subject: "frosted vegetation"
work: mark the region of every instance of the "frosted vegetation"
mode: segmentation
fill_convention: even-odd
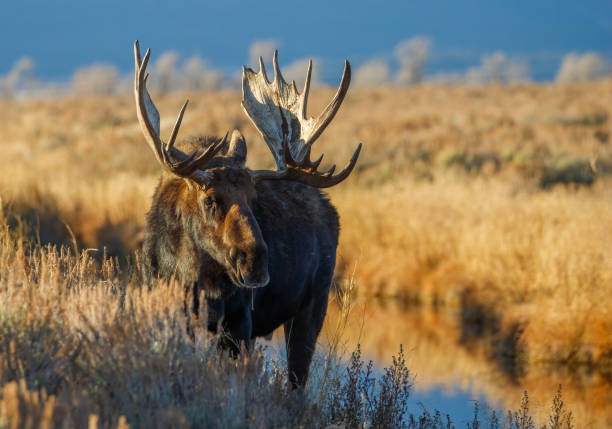
[[[514,57],[499,50],[482,56],[478,65],[469,66],[466,70],[427,74],[427,65],[432,53],[433,40],[420,35],[398,43],[389,54],[380,54],[353,64],[354,68],[353,85],[357,87],[407,86],[426,82],[455,85],[463,84],[480,85],[492,83],[509,84],[529,81],[531,76],[528,59]],[[62,96],[95,94],[100,95],[125,94],[131,92],[132,74],[122,75],[113,64],[98,63],[81,67],[75,70],[69,82],[60,83],[44,81],[36,77],[34,60],[24,56],[16,62],[6,74],[0,76],[0,97],[11,98],[18,96],[40,98]],[[159,94],[175,92],[207,92],[230,88],[235,89],[240,86],[240,72],[227,73],[197,54],[184,58],[176,51],[166,51],[152,64],[150,88]],[[559,83],[586,82],[604,78],[612,74],[612,65],[608,59],[594,52],[577,53],[572,51],[562,57],[554,80]],[[248,66],[257,68],[260,55],[266,63],[271,61],[273,51],[282,46],[279,41],[271,39],[252,42],[248,50]],[[301,58],[282,66],[284,75],[287,81],[295,80],[297,85],[301,85],[308,58]],[[312,81],[315,85],[320,82],[320,73],[327,63],[313,55],[313,72]]]

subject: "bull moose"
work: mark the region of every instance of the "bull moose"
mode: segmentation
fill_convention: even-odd
[[[296,388],[305,384],[317,339],[326,314],[329,290],[334,270],[339,231],[338,213],[320,189],[336,185],[348,177],[356,164],[361,148],[360,143],[345,169],[334,175],[334,167],[322,173],[318,169],[323,155],[313,162],[310,156],[312,145],[335,116],[348,90],[351,72],[350,65],[346,62],[340,85],[331,102],[317,119],[306,116],[312,66],[310,61],[303,91],[299,93],[293,81],[290,86],[283,78],[274,52],[274,81],[269,82],[261,57],[259,73],[243,66],[242,89],[242,107],[262,135],[276,161],[277,170],[251,170],[245,167],[247,150],[244,138],[236,129],[229,138],[200,138],[189,155],[173,146],[188,102],[183,105],[167,143],[161,141],[159,114],[146,88],[149,51],[141,58],[138,40],[134,47],[135,63],[135,96],[137,115],[146,141],[168,174],[163,175],[157,187],[147,216],[143,252],[148,272],[161,278],[177,278],[193,291],[193,312],[199,313],[199,297],[202,292],[208,308],[208,329],[215,331],[219,325],[225,334],[227,346],[237,354],[242,344],[249,348],[256,337],[267,336],[282,324],[284,328],[290,382]]]

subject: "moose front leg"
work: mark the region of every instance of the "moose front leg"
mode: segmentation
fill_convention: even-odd
[[[310,364],[315,350],[316,342],[316,336],[310,329],[310,322],[298,316],[290,320],[284,324],[289,380],[293,389],[300,387],[304,387],[308,376]]]
[[[221,299],[205,298],[203,307],[201,304],[201,297],[202,289],[197,281],[190,286],[186,286],[186,290],[184,304],[184,310],[187,322],[187,331],[191,339],[195,340],[194,325],[199,320],[201,315],[206,318],[206,327],[210,333],[217,334],[221,327],[225,312],[225,302]]]
[[[222,323],[224,319],[225,311],[225,302],[221,299],[216,299],[208,298],[205,300],[206,304],[206,308],[207,328],[210,333],[217,334],[222,328]]]
[[[243,346],[246,350],[250,350],[254,341],[251,339],[252,335],[252,317],[251,310],[249,306],[250,301],[246,300],[241,296],[235,296],[225,301],[224,314],[222,322],[222,332],[220,333],[219,344],[220,349],[228,351],[232,357],[237,357]]]
[[[184,310],[186,321],[186,330],[188,335],[192,341],[195,341],[194,325],[199,317],[200,303],[198,283],[195,282],[190,285],[185,287]]]
[[[310,364],[314,353],[318,336],[322,327],[326,312],[327,306],[327,294],[322,294],[321,296],[313,298],[309,304],[297,315],[284,324],[284,329],[289,376],[289,380],[293,388],[304,387],[308,377]]]

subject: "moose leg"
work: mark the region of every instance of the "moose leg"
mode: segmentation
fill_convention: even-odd
[[[184,311],[186,319],[186,330],[188,335],[193,342],[195,339],[195,335],[193,325],[199,316],[200,302],[199,297],[198,286],[197,281],[190,286],[186,286],[186,291],[184,303]]]
[[[316,342],[322,326],[325,317],[327,306],[327,293],[313,298],[308,305],[303,308],[296,316],[285,323],[284,328],[289,375],[289,380],[293,388],[304,387],[307,380],[311,361],[316,347]]]
[[[225,315],[225,305],[224,301],[220,299],[206,298],[205,300],[206,304],[207,330],[213,334],[217,334],[221,326],[223,319]]]
[[[223,329],[219,343],[220,348],[228,351],[232,357],[237,357],[243,344],[246,350],[251,350],[252,322],[251,310],[248,303],[244,299],[234,298],[225,302],[225,313],[222,325]]]

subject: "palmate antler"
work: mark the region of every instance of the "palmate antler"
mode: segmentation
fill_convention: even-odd
[[[345,179],[352,171],[358,158],[362,146],[360,143],[345,169],[334,176],[335,166],[324,172],[318,171],[323,155],[313,162],[310,158],[311,146],[331,121],[338,110],[348,90],[351,73],[350,64],[346,61],[340,86],[331,102],[317,118],[307,118],[306,112],[312,68],[312,61],[309,62],[304,89],[300,95],[293,81],[291,85],[286,83],[281,74],[277,58],[278,54],[276,50],[273,57],[274,73],[274,80],[271,84],[267,77],[262,58],[260,56],[260,70],[257,74],[249,68],[243,68],[242,91],[243,89],[242,105],[246,113],[262,135],[276,160],[277,171],[259,170],[251,173],[254,180],[277,179],[293,180],[321,188],[333,186]]]
[[[146,70],[150,55],[150,48],[145,54],[144,59],[141,59],[139,42],[135,41],[134,47],[135,65],[135,71],[134,92],[138,118],[145,138],[160,163],[165,169],[178,176],[195,180],[200,185],[206,185],[212,178],[211,174],[200,169],[227,143],[227,135],[221,140],[213,144],[203,151],[195,151],[188,155],[173,146],[177,136],[188,101],[186,101],[181,109],[169,139],[167,143],[163,143],[159,135],[160,131],[160,116],[146,88],[147,75]]]

